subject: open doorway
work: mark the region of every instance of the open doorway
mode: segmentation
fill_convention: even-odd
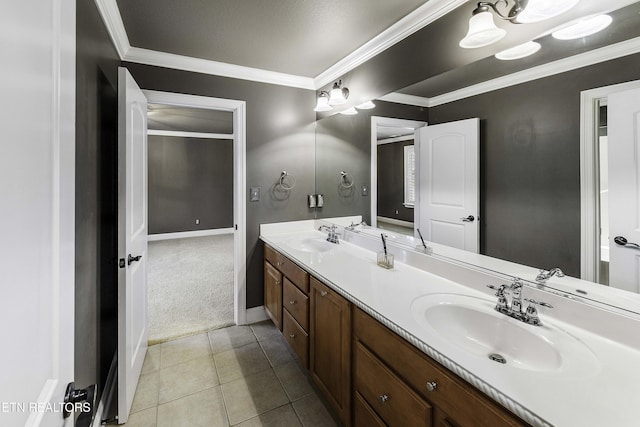
[[[244,147],[240,139],[244,132],[237,108],[229,108],[227,100],[149,91],[144,91],[149,101],[148,114],[149,261],[148,279],[149,343],[153,344],[234,324],[244,324],[245,304],[242,291],[244,287],[244,198],[238,197],[243,174]]]
[[[374,116],[371,119],[371,225],[394,232],[414,236],[415,169],[414,133],[416,129],[425,126],[427,122]]]
[[[584,91],[581,95],[581,218],[582,233],[581,246],[581,278],[605,285],[637,292],[640,288],[633,272],[637,259],[637,245],[633,243],[638,240],[636,229],[638,186],[637,150],[638,136],[635,122],[639,109],[640,80]]]

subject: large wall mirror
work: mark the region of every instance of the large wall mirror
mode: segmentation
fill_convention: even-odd
[[[389,190],[372,175],[372,168],[385,167],[387,171],[398,167],[399,152],[372,153],[372,124],[376,117],[401,119],[414,123],[427,122],[429,126],[472,118],[479,118],[479,254],[541,269],[561,268],[566,275],[602,283],[602,300],[607,303],[607,292],[627,300],[626,309],[640,314],[639,286],[634,272],[613,273],[612,268],[634,269],[640,253],[633,245],[614,243],[614,237],[622,236],[630,243],[640,243],[640,236],[619,226],[614,212],[601,211],[608,203],[611,181],[604,172],[619,171],[620,154],[608,155],[604,137],[612,138],[612,94],[640,86],[640,55],[640,2],[618,1],[618,10],[603,10],[614,18],[610,27],[598,34],[571,41],[556,40],[548,32],[534,39],[543,46],[537,55],[515,61],[500,61],[492,55],[473,59],[457,67],[377,97],[375,109],[361,111],[355,116],[337,114],[319,117],[316,126],[316,190],[324,195],[326,205],[315,213],[318,218],[359,215],[383,228],[389,226],[378,221],[379,217],[397,219],[399,227],[412,228],[404,193],[394,202],[398,207],[381,213],[372,199]],[[410,145],[407,135],[393,135],[387,131],[385,138],[397,139],[393,144]],[[626,211],[636,204],[631,200],[626,205],[618,203],[612,211]],[[343,189],[341,172],[349,173],[352,186]],[[434,62],[447,53],[433,48]],[[614,111],[635,111],[627,104]],[[629,101],[615,99],[615,103],[634,102],[633,92]],[[452,31],[461,31],[461,26],[452,25]],[[627,218],[640,218],[640,212]],[[616,264],[613,258],[626,258]],[[639,191],[632,198],[640,200]]]

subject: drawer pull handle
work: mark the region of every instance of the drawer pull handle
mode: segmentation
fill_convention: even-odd
[[[278,280],[276,280],[275,283],[275,285],[280,285],[280,281]]]
[[[296,303],[294,302],[296,301],[292,300],[288,302],[291,304],[289,305],[293,305]]]
[[[390,398],[387,394],[382,394],[384,395],[379,396],[379,398],[381,402],[382,404],[383,402],[383,404],[387,402]]]
[[[294,339],[295,338],[295,334],[290,334],[290,338]]]
[[[436,390],[437,388],[437,383],[434,381],[430,381],[426,383],[426,387],[429,392],[432,392]]]
[[[284,265],[284,261],[279,261],[276,263],[278,267],[280,267]]]
[[[327,291],[321,291],[321,296],[323,296],[323,297],[327,295]]]

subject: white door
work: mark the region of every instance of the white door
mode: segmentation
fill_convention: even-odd
[[[119,261],[120,265],[118,284],[118,423],[125,423],[128,418],[147,349],[148,328],[147,323],[146,263],[147,255],[147,101],[144,95],[126,68],[120,67],[118,78],[119,104],[118,168],[119,182]]]
[[[475,118],[425,127],[416,130],[416,173],[418,178],[416,182],[416,224],[426,240],[437,243],[477,253],[479,249],[479,229],[478,224],[479,202],[479,169],[478,165],[479,133],[479,119]]]
[[[0,425],[56,427],[72,424],[73,416],[63,419],[62,404],[67,384],[73,381],[74,363],[75,145],[75,1],[62,0],[46,4],[30,2],[3,2],[0,23],[3,35],[0,44],[0,56],[6,59],[0,69],[0,92],[2,96],[0,159],[0,326]]]
[[[636,246],[640,241],[640,89],[634,89],[609,95],[608,101],[609,191],[609,210],[610,286],[634,292],[640,292],[640,247]],[[623,238],[628,242],[625,246]]]

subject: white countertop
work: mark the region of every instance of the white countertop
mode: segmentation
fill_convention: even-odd
[[[292,240],[327,236],[316,229],[319,222],[311,221],[261,225],[261,239],[286,255],[356,305],[370,314],[421,350],[533,425],[538,426],[640,426],[640,345],[636,345],[640,334],[640,321],[611,313],[569,300],[561,301],[556,297],[553,310],[541,310],[540,318],[549,326],[523,326],[527,328],[544,328],[560,330],[587,347],[591,355],[573,366],[566,366],[553,371],[521,369],[510,365],[502,365],[453,345],[440,335],[419,324],[410,310],[417,298],[430,294],[458,294],[481,298],[492,302],[496,299],[484,285],[488,279],[499,285],[500,278],[483,275],[472,270],[460,271],[461,267],[436,260],[426,255],[407,255],[401,248],[390,245],[390,253],[397,253],[394,269],[387,270],[376,265],[376,252],[344,241],[327,252],[309,252],[298,250],[289,244]],[[480,284],[474,288],[446,278],[446,269],[455,270],[449,277],[467,277]],[[437,265],[440,275],[430,274],[428,265]],[[555,296],[547,295],[546,301]],[[534,291],[526,289],[523,294]]]

